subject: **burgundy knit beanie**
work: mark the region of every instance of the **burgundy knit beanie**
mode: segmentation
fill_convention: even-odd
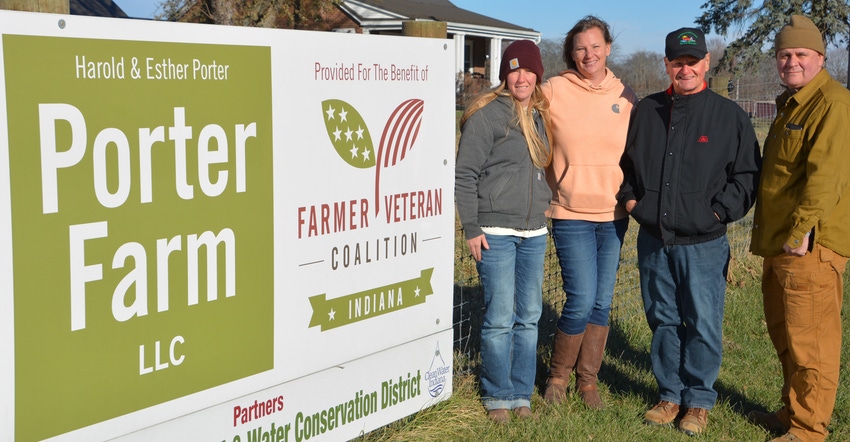
[[[519,68],[525,68],[535,73],[537,77],[537,84],[541,83],[543,78],[544,70],[539,49],[535,43],[529,40],[517,40],[510,44],[504,52],[500,67],[499,80],[504,82],[509,72]]]

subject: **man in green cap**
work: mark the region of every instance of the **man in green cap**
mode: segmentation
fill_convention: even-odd
[[[620,163],[624,176],[617,198],[619,202],[640,225],[637,241],[638,265],[644,312],[652,334],[650,358],[658,389],[659,402],[644,414],[645,424],[668,426],[676,423],[679,430],[691,436],[701,435],[708,426],[708,414],[716,404],[718,393],[714,386],[722,364],[724,311],[730,250],[727,234],[727,225],[745,216],[754,204],[761,162],[759,144],[749,117],[737,104],[709,89],[706,80],[711,60],[701,29],[684,27],[667,34],[665,45],[665,67],[671,87],[642,99],[637,106],[628,129],[625,152]]]
[[[776,100],[777,114],[764,143],[763,165],[752,233],[751,252],[764,257],[762,288],[765,317],[769,334],[783,371],[782,406],[777,412],[752,411],[748,416],[751,421],[780,436],[772,441],[823,441],[829,433],[827,429],[835,403],[839,377],[842,330],[841,317],[843,290],[842,276],[850,253],[850,101],[850,93],[824,69],[825,47],[821,32],[809,18],[795,14],[775,37],[775,54],[777,70],[786,90]]]

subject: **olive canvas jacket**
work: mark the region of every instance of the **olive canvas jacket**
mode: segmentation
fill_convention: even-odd
[[[822,245],[845,257],[850,257],[850,193],[847,188],[850,177],[850,92],[828,74],[824,68],[808,84],[795,93],[786,91],[777,98],[777,115],[766,138],[764,149],[764,163],[754,218],[751,247],[752,253],[763,256],[775,256],[783,253],[783,244],[796,249],[807,233],[814,231],[813,241]]]

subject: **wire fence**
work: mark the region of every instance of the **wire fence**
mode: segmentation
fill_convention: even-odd
[[[454,288],[454,349],[456,354],[467,361],[476,360],[480,343],[480,327],[483,314],[483,297],[474,260],[469,254],[459,221],[456,221]],[[629,319],[637,315],[643,315],[643,310],[637,265],[636,239],[639,226],[631,219],[629,227],[622,249],[611,313],[612,321]],[[771,122],[775,115],[775,103],[773,99],[780,90],[777,83],[738,83],[730,95],[725,89],[722,95],[729,95],[750,117],[760,144],[765,139]],[[559,263],[550,237],[544,267],[543,297],[544,301],[544,311],[539,324],[540,342],[549,344],[565,300]],[[750,235],[752,224],[752,212],[744,218],[728,226],[728,236],[732,260],[729,267],[729,283],[736,284],[758,273],[759,259],[749,253]],[[462,361],[457,366],[460,371],[466,370],[469,366]]]
[[[477,357],[480,340],[480,326],[483,313],[483,295],[479,282],[474,260],[468,252],[462,229],[456,228],[454,288],[454,352],[466,361],[473,360]],[[637,264],[636,239],[639,226],[631,219],[630,224],[622,249],[611,313],[612,320],[624,320],[643,313]],[[539,327],[542,342],[551,342],[551,337],[565,299],[559,263],[550,237],[544,266],[543,298],[550,311],[542,315]],[[741,220],[729,225],[727,234],[731,251],[732,262],[730,266],[729,282],[735,284],[745,276],[741,273],[751,272],[753,257],[749,252],[750,236],[752,225],[752,213]],[[457,369],[464,372],[464,364],[462,360]]]

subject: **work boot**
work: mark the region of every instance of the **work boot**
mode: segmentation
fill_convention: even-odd
[[[597,383],[598,377],[608,336],[609,327],[592,324],[588,324],[586,328],[585,335],[581,345],[576,364],[576,384],[579,395],[582,400],[589,408],[597,410],[605,408],[598,391]]]
[[[690,436],[698,436],[704,431],[707,425],[707,420],[708,410],[700,408],[688,408],[686,413],[679,423],[679,430]]]
[[[775,436],[784,434],[789,431],[789,427],[782,423],[776,413],[772,413],[756,410],[752,410],[747,415],[748,420],[752,423],[762,428]]]
[[[544,398],[548,403],[558,404],[562,403],[566,398],[566,388],[569,382],[570,375],[574,369],[583,338],[586,333],[582,333],[575,335],[568,335],[556,328],[552,354],[550,362],[549,375],[546,384],[546,388],[544,394]]]
[[[533,417],[533,414],[530,408],[530,407],[525,406],[521,406],[514,409],[513,410],[514,413],[518,418],[523,419],[529,419]]]
[[[499,409],[492,409],[488,410],[488,417],[494,422],[498,424],[504,424],[510,422],[510,410],[501,408]]]
[[[644,422],[649,425],[668,425],[672,423],[678,415],[680,409],[679,405],[671,402],[662,400],[652,408],[645,413]]]

